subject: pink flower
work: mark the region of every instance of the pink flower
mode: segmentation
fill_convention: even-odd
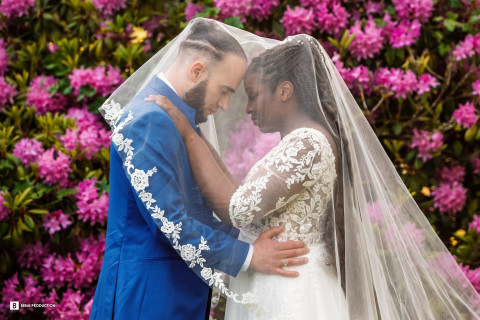
[[[406,73],[399,69],[393,69],[391,73],[390,83],[391,91],[396,92],[395,98],[396,97],[406,98],[407,94],[413,92],[417,89],[418,85],[417,79],[415,74],[411,70],[407,70]]]
[[[420,130],[420,134],[416,128],[414,130],[414,136],[411,143],[410,148],[418,148],[418,155],[424,162],[432,157],[432,153],[437,152],[443,144],[443,133],[437,132],[431,133],[425,130]]]
[[[478,153],[476,153],[470,158],[470,162],[473,169],[473,173],[476,174],[480,175],[480,157],[478,157]]]
[[[388,213],[388,215],[385,215],[386,216],[392,215],[393,216],[397,214],[398,213],[398,209],[391,205],[382,201],[367,202],[367,208],[370,219],[373,224],[377,223],[381,225],[384,221],[384,216],[384,212]]]
[[[441,171],[436,171],[439,176],[439,182],[442,184],[450,184],[454,182],[463,183],[465,175],[465,167],[460,165],[455,165],[452,161],[450,164],[450,168],[446,167],[447,166],[443,167]]]
[[[379,13],[383,10],[385,6],[383,3],[379,3],[371,0],[369,0],[366,5],[366,11],[368,15],[370,15],[374,13]]]
[[[223,20],[230,17],[239,17],[241,21],[245,22],[245,18],[248,14],[249,8],[249,0],[238,0],[234,1],[228,0],[214,0],[214,7],[219,8],[220,10],[218,15],[219,19]]]
[[[467,191],[462,185],[457,182],[454,182],[450,184],[440,184],[440,186],[435,188],[432,192],[434,207],[438,209],[441,214],[448,213],[446,214],[453,215],[462,210],[465,204],[467,197]]]
[[[275,8],[279,5],[279,0],[252,0],[251,5],[249,11],[249,16],[258,21],[262,21],[268,19],[268,18],[272,13]]]
[[[466,36],[466,38],[458,44],[452,52],[458,62],[459,61],[471,57],[480,51],[480,34],[475,34],[477,35],[470,35]]]
[[[195,17],[198,12],[203,12],[204,8],[204,6],[202,5],[196,5],[191,2],[188,2],[184,12],[186,20],[190,21],[191,20]]]
[[[94,178],[87,180],[85,180],[79,183],[78,188],[79,192],[75,196],[77,203],[78,210],[77,213],[79,219],[85,222],[89,220],[92,226],[96,223],[105,224],[107,218],[108,212],[108,193],[103,193],[99,196],[95,183],[99,181]]]
[[[28,10],[34,6],[35,2],[35,0],[2,0],[0,4],[0,12],[4,15],[9,19],[17,17],[20,17],[28,14]]]
[[[21,303],[39,303],[43,301],[44,295],[42,292],[42,286],[39,285],[37,280],[35,280],[33,275],[23,276],[24,282],[24,286],[20,285],[20,282],[18,277],[18,273],[15,273],[12,278],[9,279],[4,282],[5,286],[1,291],[0,295],[2,299],[0,303],[0,310],[8,310],[10,307],[10,301],[18,301]],[[20,308],[17,312],[24,314],[28,311],[32,311],[35,309],[32,307],[27,307],[23,308]]]
[[[323,31],[336,35],[340,34],[347,28],[348,20],[350,15],[345,8],[338,3],[330,3],[326,2],[313,8],[315,13],[318,28]]]
[[[60,256],[58,257],[54,253],[49,255],[43,259],[40,271],[41,276],[44,283],[46,283],[49,288],[59,288],[66,284],[72,283],[75,275],[75,262],[71,259],[70,252],[66,258]]]
[[[304,33],[309,34],[314,30],[315,26],[314,18],[314,14],[312,9],[307,9],[296,6],[293,11],[289,5],[280,21],[285,29],[286,34],[287,36]]]
[[[102,127],[102,125],[99,120],[98,116],[97,116],[90,112],[86,108],[73,108],[69,109],[66,115],[66,117],[70,118],[75,120],[76,125],[78,129],[82,131],[87,129],[92,126],[98,129]]]
[[[369,20],[365,26],[363,31],[361,27],[361,21],[356,21],[353,27],[351,27],[349,35],[356,34],[354,39],[349,47],[354,57],[358,60],[364,59],[371,58],[376,54],[380,52],[383,47],[384,39],[381,28],[377,28],[375,23],[373,20]]]
[[[61,187],[66,187],[68,183],[68,173],[72,171],[70,167],[70,160],[67,155],[66,155],[52,147],[52,148],[48,150],[41,154],[38,160],[38,165],[39,173],[40,177],[44,179],[45,183],[50,184],[54,184],[58,183]]]
[[[75,288],[83,288],[88,287],[95,281],[96,281],[100,273],[103,259],[103,255],[105,248],[105,236],[100,236],[97,238],[91,236],[85,239],[80,239],[80,250],[76,254],[76,259],[78,262],[78,266],[75,274],[75,278],[73,284]]]
[[[38,114],[44,114],[49,111],[52,112],[63,110],[66,103],[66,97],[58,93],[51,94],[50,91],[52,86],[59,82],[52,76],[42,76],[44,75],[34,78],[27,94],[27,98],[26,102],[28,105],[35,106],[35,109]]]
[[[480,80],[475,81],[472,85],[473,89],[473,94],[476,95],[480,96]]]
[[[14,148],[13,153],[17,158],[26,165],[28,165],[33,162],[36,162],[40,154],[43,153],[42,143],[34,139],[23,138],[16,144]]]
[[[69,219],[68,215],[63,213],[62,210],[57,210],[47,214],[47,215],[43,217],[43,226],[47,229],[50,234],[52,234],[62,229],[66,229],[68,226],[72,224],[72,223]]]
[[[103,67],[99,66],[94,68],[88,69],[84,69],[83,67],[79,69],[74,69],[69,77],[71,84],[75,94],[78,95],[80,94],[80,88],[85,85],[88,85],[96,90],[96,94],[103,96],[107,96],[111,94],[125,79],[121,76],[120,70],[111,66]]]
[[[386,242],[391,249],[399,251],[402,250],[404,246],[409,250],[413,249],[417,247],[422,247],[425,241],[425,237],[422,229],[418,228],[414,222],[407,222],[397,230],[393,224],[386,228],[387,229],[384,235]]]
[[[123,8],[126,8],[126,0],[92,0],[93,3],[96,7],[103,15],[105,17],[112,15],[115,12]]]
[[[59,319],[67,319],[88,320],[89,314],[87,310],[84,310],[85,306],[89,301],[85,301],[85,296],[80,290],[74,291],[69,288],[63,295],[62,300],[56,307]]]
[[[2,76],[7,70],[8,65],[8,61],[9,61],[6,49],[6,44],[3,39],[0,39],[0,76]]]
[[[478,215],[474,215],[473,220],[473,221],[469,223],[468,227],[470,228],[468,229],[475,229],[479,235],[480,233],[480,216]]]
[[[67,130],[64,136],[60,138],[64,143],[65,150],[71,151],[76,150],[78,143],[80,143],[80,151],[84,151],[83,157],[87,159],[92,159],[93,154],[97,153],[104,147],[109,147],[110,143],[110,136],[111,132],[106,130],[102,127],[98,128],[97,123],[94,125],[87,127],[83,126],[79,129],[67,129]]]
[[[469,101],[464,104],[460,104],[458,109],[457,109],[453,112],[452,119],[453,119],[460,125],[465,127],[466,128],[470,128],[476,123],[478,118],[475,113],[475,109],[474,105],[470,102]]]
[[[470,266],[463,266],[460,262],[459,265],[462,270],[475,289],[476,291],[480,293],[480,268],[472,269],[470,269]]]
[[[9,215],[11,211],[11,210],[7,208],[4,206],[5,200],[3,196],[4,196],[4,191],[0,191],[0,222],[6,219]]]
[[[413,20],[413,22],[401,21],[398,25],[392,26],[392,31],[390,34],[390,39],[389,41],[393,49],[394,48],[400,48],[414,44],[420,35],[421,23],[417,20]]]
[[[417,19],[421,22],[427,22],[431,15],[432,14],[433,6],[434,5],[432,0],[393,0],[393,4],[395,5],[395,9],[400,19]]]
[[[439,83],[436,79],[436,78],[429,74],[423,74],[419,77],[418,82],[418,87],[417,91],[419,95],[422,95],[423,93],[428,92],[433,88],[438,87]]]
[[[6,102],[12,103],[14,102],[13,98],[15,97],[18,92],[15,90],[15,86],[13,86],[7,83],[4,77],[2,77],[4,76],[0,77],[0,109],[4,108],[4,106],[8,103]]]
[[[53,42],[49,42],[47,45],[47,48],[50,53],[56,53],[54,52],[58,51],[59,47],[54,43]]]
[[[250,119],[247,117],[239,123],[236,128],[235,131],[230,134],[230,144],[228,150],[226,151],[224,160],[225,164],[234,177],[239,180],[243,180],[251,167],[271,150],[275,146],[280,142],[280,137],[277,133],[265,134],[261,133],[259,129],[253,125]],[[251,143],[255,140],[255,144]]]
[[[43,245],[41,241],[36,242],[27,244],[23,246],[20,252],[17,260],[19,264],[22,268],[30,268],[37,269],[40,267],[43,260],[45,258],[49,255],[49,251],[50,249],[49,244]]]

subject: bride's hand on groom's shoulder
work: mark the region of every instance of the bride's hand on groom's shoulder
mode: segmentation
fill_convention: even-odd
[[[188,138],[189,134],[195,133],[188,120],[185,116],[173,103],[170,99],[165,96],[161,95],[150,95],[143,100],[155,102],[159,106],[165,110],[175,124],[181,136],[184,141]]]
[[[287,277],[296,277],[300,274],[296,271],[292,271],[283,269],[284,266],[296,266],[306,264],[309,260],[305,257],[299,257],[310,252],[303,241],[292,241],[278,242],[271,239],[285,230],[283,226],[279,227],[273,227],[261,234],[254,243],[254,249],[252,259],[250,264],[250,268],[262,274],[275,274]]]

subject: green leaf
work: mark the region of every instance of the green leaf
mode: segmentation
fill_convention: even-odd
[[[57,197],[60,198],[67,196],[73,195],[77,193],[78,191],[78,189],[60,189],[57,193]]]
[[[33,219],[28,215],[25,215],[23,219],[26,225],[31,229],[33,229],[35,227],[35,223]]]
[[[224,20],[225,25],[226,24],[240,29],[244,29],[244,24],[241,22],[239,17],[230,17]]]
[[[403,125],[400,123],[398,122],[394,124],[393,128],[392,128],[395,135],[400,135],[403,129]]]
[[[28,212],[34,214],[44,215],[49,213],[50,212],[46,209],[29,209]]]
[[[456,140],[453,145],[453,147],[454,153],[456,157],[460,157],[462,153],[463,149],[463,145],[460,141]]]
[[[448,31],[453,32],[455,28],[458,24],[458,22],[454,20],[450,19],[446,19],[443,21],[444,25]]]

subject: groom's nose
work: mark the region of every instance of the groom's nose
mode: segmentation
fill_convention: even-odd
[[[229,102],[229,98],[224,98],[220,100],[218,104],[218,107],[224,111],[227,111],[228,110]]]

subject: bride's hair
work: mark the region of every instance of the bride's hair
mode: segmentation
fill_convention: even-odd
[[[344,139],[345,133],[338,120],[338,115],[335,98],[331,87],[325,64],[325,59],[317,41],[312,37],[305,35],[299,35],[290,38],[282,43],[264,52],[253,59],[248,68],[247,73],[257,73],[273,92],[282,81],[290,81],[294,87],[295,96],[300,107],[309,114],[320,124],[329,131],[335,142],[335,147],[337,151],[337,181],[335,189],[334,210],[335,238],[327,237],[328,246],[333,250],[337,246],[339,256],[342,287],[345,289],[345,237],[344,214],[343,179],[342,160],[345,155],[348,174],[350,166],[350,159],[347,151],[344,155],[342,150],[348,150],[347,139]],[[333,219],[329,219],[329,227],[333,228]]]

